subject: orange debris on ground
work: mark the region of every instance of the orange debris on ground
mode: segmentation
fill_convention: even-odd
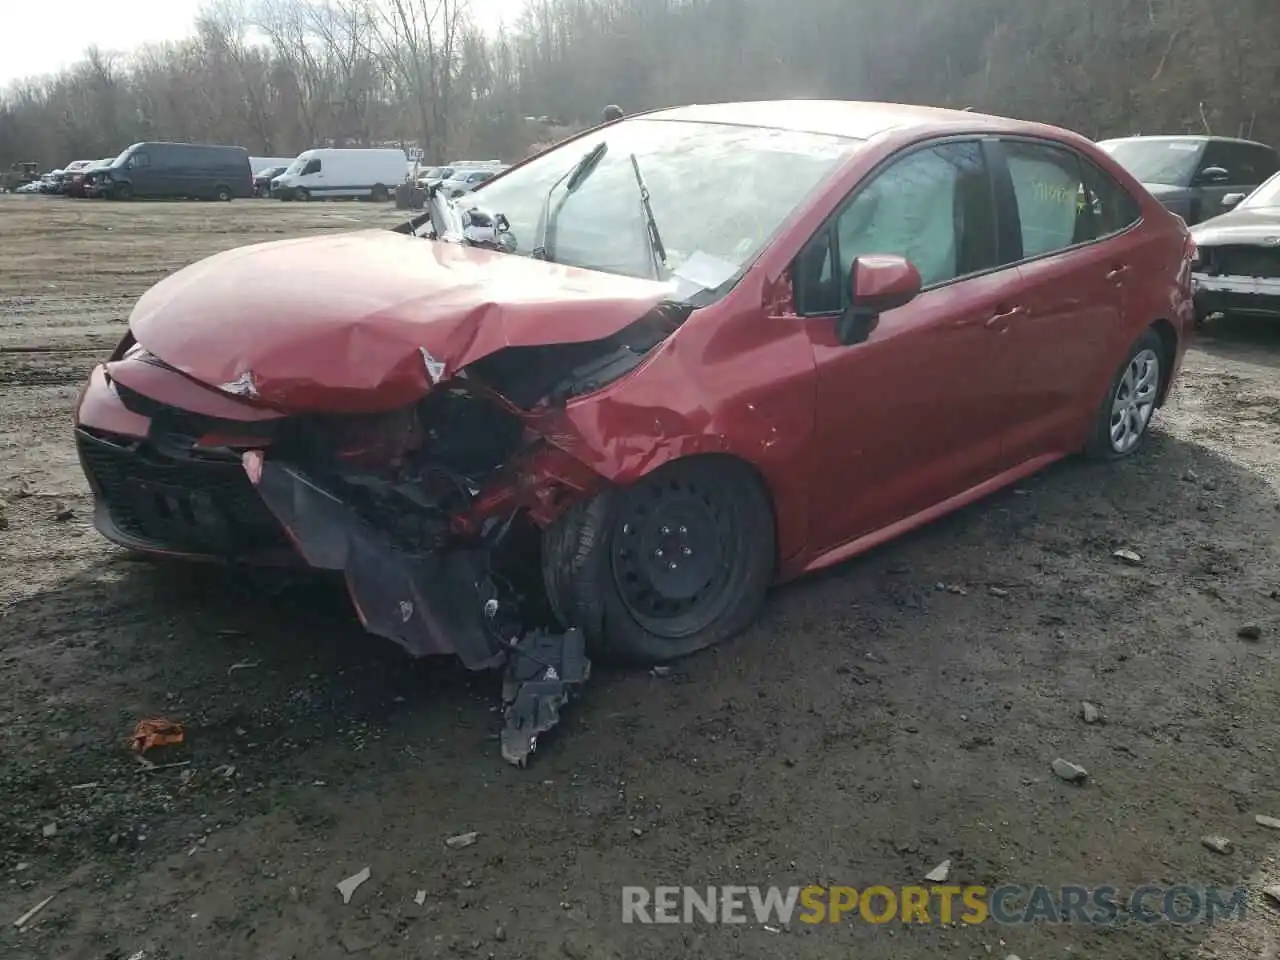
[[[184,739],[184,730],[181,724],[161,718],[139,720],[132,738],[133,749],[140,754],[154,747],[181,743]]]

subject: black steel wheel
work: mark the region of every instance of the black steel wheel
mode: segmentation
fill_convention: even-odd
[[[650,662],[674,659],[723,641],[753,621],[774,573],[775,535],[770,497],[750,467],[729,458],[706,457],[672,462],[627,488],[611,490],[573,508],[546,532],[543,551],[544,577],[552,607],[565,625],[583,628],[595,655],[617,660]]]

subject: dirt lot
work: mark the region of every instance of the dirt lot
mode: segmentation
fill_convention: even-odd
[[[10,494],[0,545],[0,955],[13,958],[570,957],[1059,958],[1276,957],[1280,921],[1258,892],[1280,879],[1280,834],[1254,824],[1255,814],[1280,815],[1280,570],[1276,567],[1280,463],[1280,334],[1262,324],[1225,324],[1201,339],[1145,453],[1116,468],[1071,462],[836,571],[775,592],[759,625],[731,645],[679,664],[668,677],[604,670],[527,771],[506,766],[497,752],[497,680],[437,662],[407,662],[392,645],[363,634],[339,592],[314,584],[131,561],[95,535],[68,419],[79,383],[122,333],[133,298],[166,273],[219,249],[265,239],[395,221],[394,211],[357,204],[134,204],[0,197],[0,483]],[[1222,884],[1255,890],[1248,918],[1212,926],[803,926],[623,926],[621,884],[910,884],[947,858],[953,883]],[[189,738],[162,759],[190,764],[143,772],[125,746],[136,720],[159,714],[184,721]],[[1088,784],[1068,786],[1049,771],[1058,756],[1088,768]],[[368,865],[373,875],[345,906],[333,885]],[[52,893],[56,898],[20,933],[11,921]],[[1235,851],[1217,855],[1200,845],[1206,833],[1231,837]],[[1080,701],[1098,703],[1106,723],[1082,723]],[[476,845],[451,851],[444,838],[477,830]],[[1111,557],[1122,546],[1142,555],[1135,567]],[[1237,636],[1245,624],[1262,628],[1259,641]]]

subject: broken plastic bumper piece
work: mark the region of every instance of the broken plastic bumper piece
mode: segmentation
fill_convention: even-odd
[[[526,635],[512,647],[503,686],[503,699],[505,706],[505,722],[501,737],[502,756],[510,763],[523,767],[536,750],[539,737],[559,723],[561,708],[579,695],[590,674],[590,662],[586,655],[585,640],[580,630],[572,628],[561,635],[539,631]]]

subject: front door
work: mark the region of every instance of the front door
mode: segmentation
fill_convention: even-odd
[[[1004,332],[1023,306],[1007,296],[1016,268],[1001,269],[994,200],[985,149],[979,140],[952,140],[913,149],[858,188],[797,260],[797,305],[809,330],[817,373],[815,421],[816,451],[811,469],[811,546],[816,550],[835,547],[920,512],[987,480],[998,471],[1017,369]],[[849,279],[855,258],[872,254],[903,255],[919,269],[925,289],[913,302],[884,314],[866,342],[846,347],[836,338],[836,320],[849,295]]]

